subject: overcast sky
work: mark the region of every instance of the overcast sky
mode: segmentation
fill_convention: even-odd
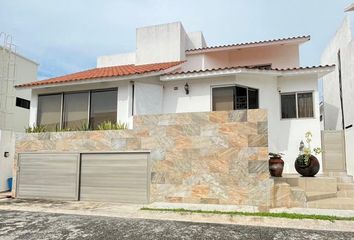
[[[319,65],[321,53],[333,35],[345,16],[343,9],[354,0],[219,0],[215,1],[205,0],[100,0],[0,0],[0,32],[10,33],[14,38],[19,53],[28,57],[39,63],[39,79],[47,78],[95,67],[97,56],[135,51],[135,27],[181,21],[187,31],[203,31],[208,45],[217,45],[311,34],[312,40],[301,47],[301,65]]]

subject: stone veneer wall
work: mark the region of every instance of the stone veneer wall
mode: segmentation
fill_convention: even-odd
[[[160,201],[191,203],[242,204],[260,206],[270,206],[273,186],[273,181],[269,176],[268,168],[267,115],[265,109],[252,110],[171,114],[134,116],[134,130],[105,131],[69,132],[26,134],[18,135],[16,142],[16,152],[70,152],[150,150],[151,166],[151,175],[150,202]]]

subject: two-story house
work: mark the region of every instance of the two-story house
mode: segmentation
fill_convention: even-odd
[[[307,130],[313,133],[313,146],[321,146],[318,80],[333,70],[334,66],[322,66],[300,67],[299,47],[310,40],[310,36],[304,36],[217,46],[208,46],[202,32],[187,33],[180,21],[173,23],[138,28],[136,32],[136,50],[131,53],[97,57],[97,68],[40,81],[18,85],[17,89],[32,89],[30,125],[44,125],[50,130],[57,128],[77,128],[84,124],[89,124],[93,129],[105,120],[125,122],[133,129],[132,116],[136,115],[193,112],[252,109],[262,108],[268,110],[268,139],[269,151],[285,153],[285,172],[295,172],[293,164],[298,154],[299,144]]]

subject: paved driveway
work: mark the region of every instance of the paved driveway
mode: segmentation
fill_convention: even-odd
[[[344,239],[354,239],[354,233],[342,232],[319,231],[258,227],[222,224],[198,223],[151,220],[117,218],[94,216],[86,216],[45,213],[14,211],[0,211],[0,240],[15,239],[37,240],[46,239],[101,239],[105,240],[114,239],[154,239],[158,240],[163,239],[204,239],[260,239],[264,240],[269,239]]]

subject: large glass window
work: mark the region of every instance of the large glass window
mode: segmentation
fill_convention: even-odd
[[[78,93],[65,93],[64,95],[63,110],[63,127],[65,128],[76,129],[80,128],[86,124],[88,124],[88,102],[89,92],[82,92]]]
[[[50,131],[60,127],[61,111],[61,106],[62,94],[54,94],[52,95],[43,95],[38,97],[38,107],[37,126],[41,125],[46,126],[46,129]]]
[[[213,111],[224,111],[233,110],[234,108],[234,87],[223,87],[221,88],[214,88],[212,89],[212,93]]]
[[[250,88],[246,87],[235,86],[223,87],[212,88],[212,111],[226,111],[230,110],[251,109],[257,109],[259,106],[258,96],[259,94],[257,89]]]
[[[281,94],[281,114],[282,118],[307,118],[312,117],[314,116],[313,105],[313,94],[310,92],[306,93],[289,93]]]
[[[91,99],[90,122],[90,126],[93,128],[97,128],[98,125],[103,122],[106,121],[116,122],[117,120],[117,89],[111,89],[113,90],[96,91],[92,91],[91,94]]]
[[[37,126],[45,126],[48,131],[54,131],[57,129],[64,129],[78,130],[89,125],[91,129],[96,129],[99,124],[105,121],[110,121],[115,124],[117,120],[117,97],[118,89],[103,89],[105,90],[100,90],[81,92],[74,92],[46,95],[38,95]]]

